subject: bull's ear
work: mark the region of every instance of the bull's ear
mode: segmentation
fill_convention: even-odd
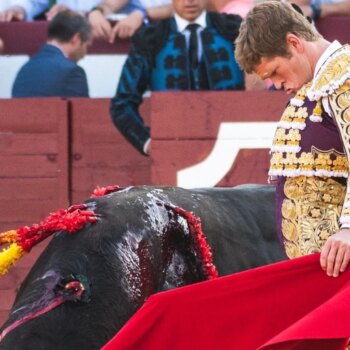
[[[202,230],[201,225],[200,218],[189,212],[181,208],[166,204],[165,206],[169,214],[169,223],[165,233],[166,240],[172,248],[167,251],[171,252],[165,275],[164,289],[169,289],[217,277],[217,272],[212,260],[211,249]]]
[[[175,217],[176,222],[182,225],[184,234],[189,237],[189,243],[190,249],[201,267],[202,274],[204,279],[213,279],[218,277],[218,272],[214,264],[212,255],[211,248],[208,242],[205,234],[202,229],[201,221],[200,217],[198,217],[192,212],[187,211],[181,207],[177,207],[167,204],[164,206],[171,212],[175,213]]]
[[[167,238],[168,252],[167,262],[164,272],[164,283],[161,290],[167,290],[202,281],[206,279],[203,273],[202,265],[197,253],[193,246],[193,242],[189,234],[186,224],[177,222],[172,220],[165,234]]]
[[[90,284],[88,280],[85,275],[79,274],[70,274],[69,276],[61,278],[54,288],[54,292],[56,296],[62,297],[67,301],[78,301],[86,303],[90,301],[91,291]]]

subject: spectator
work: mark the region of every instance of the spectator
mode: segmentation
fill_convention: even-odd
[[[88,15],[96,10],[100,13],[104,11],[104,7],[108,8],[106,13],[111,15],[117,13],[124,15],[126,18],[119,21],[116,26],[124,28],[132,27],[132,25],[138,17],[134,15],[135,10],[139,10],[142,13],[141,22],[136,22],[137,27],[131,34],[123,36],[126,38],[131,36],[137,28],[138,29],[143,23],[144,17],[149,16],[153,19],[159,19],[163,16],[170,17],[172,13],[169,4],[172,0],[105,0],[101,2],[98,0],[91,0],[87,1],[82,4],[76,0],[60,0],[55,3],[46,14],[47,20],[52,20],[55,15],[60,12],[69,9],[80,12]],[[107,19],[102,16],[105,22],[109,23]],[[113,10],[113,13],[109,13],[108,9]],[[147,11],[147,7],[149,7],[149,11]],[[119,24],[123,22],[123,25]]]
[[[0,22],[4,21],[5,13],[5,12],[8,8],[10,5],[10,0],[3,0],[1,1],[0,2]]]
[[[47,12],[45,14],[45,18],[49,21],[50,21],[59,13],[63,11],[70,10],[72,10],[78,12],[83,15],[86,16],[91,9],[98,3],[98,0],[90,0],[88,1],[80,2],[76,0],[72,1],[73,0],[59,0],[61,1],[56,1],[56,4],[55,4],[49,8]]]
[[[4,1],[0,2],[0,22],[1,20],[2,19],[4,15],[4,11],[6,10],[9,5],[7,0],[2,0]],[[2,54],[4,50],[4,43],[2,39],[0,37],[0,54]]]
[[[149,19],[154,20],[162,19],[170,17],[172,14],[172,9],[169,0],[104,0],[91,10],[88,16],[90,22],[93,28],[94,37],[106,40],[112,43],[118,37],[123,39],[131,37],[142,24]],[[124,18],[120,19],[113,25],[108,19],[108,17],[116,13],[129,15]]]
[[[350,15],[350,0],[290,0],[291,3],[294,3],[300,6],[305,16],[307,16],[311,18],[315,21],[320,18],[324,18],[329,16],[346,15],[346,16]]]
[[[68,9],[84,14],[86,13],[100,1],[98,0],[86,0],[82,1],[72,0],[57,0],[55,5],[50,8],[51,0],[9,0],[9,5],[7,9],[0,18],[0,21],[4,21],[8,22],[13,21],[23,21],[25,20],[30,21],[34,19],[42,14],[47,10],[47,18],[51,20],[57,13]]]
[[[58,13],[68,9],[87,15],[93,27],[94,37],[113,42],[116,36],[123,38],[128,38],[132,36],[139,27],[143,24],[146,19],[154,20],[166,18],[172,16],[172,8],[170,4],[171,0],[102,0],[87,0],[83,1],[71,0],[57,0],[55,5],[50,8],[50,0],[8,0],[9,4],[6,11],[0,12],[0,20],[5,22],[30,20],[43,17],[50,21]],[[112,26],[111,22],[107,17],[114,14],[120,14],[125,15],[125,18],[120,19]]]
[[[144,26],[135,34],[131,51],[123,68],[117,92],[111,103],[111,115],[114,123],[120,131],[142,154],[146,155],[150,153],[150,130],[143,122],[138,112],[138,108],[142,101],[142,95],[148,89],[155,91],[174,90],[232,90],[244,88],[244,75],[235,61],[233,42],[237,35],[241,20],[239,16],[214,13],[207,13],[205,9],[207,0],[173,0],[172,2],[175,13],[174,17],[156,23],[150,26]]]
[[[232,14],[237,14],[244,18],[250,9],[254,6],[255,2],[254,0],[232,0],[234,1],[229,1],[220,11],[220,12]]]
[[[48,27],[48,41],[20,70],[14,82],[12,93],[12,97],[49,97],[53,96],[70,97],[88,97],[88,88],[86,75],[83,69],[76,64],[86,53],[87,47],[91,39],[91,26],[85,18],[76,12],[66,11],[58,14],[50,23]]]

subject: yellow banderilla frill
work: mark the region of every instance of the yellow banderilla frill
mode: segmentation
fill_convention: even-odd
[[[11,266],[18,260],[26,253],[17,243],[12,243],[12,244],[1,252],[0,253],[0,276],[2,276],[6,274]]]

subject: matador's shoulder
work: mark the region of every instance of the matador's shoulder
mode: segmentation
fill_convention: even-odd
[[[138,29],[132,38],[132,44],[134,48],[137,51],[143,54],[147,54],[154,55],[162,48],[169,34],[170,30],[170,23],[171,19],[166,19],[153,22],[149,25],[145,25]]]
[[[316,75],[314,79],[308,92],[308,96],[310,100],[318,100],[323,97],[325,97],[332,94],[340,88],[350,77],[350,45],[344,45],[332,54],[326,61],[322,66]]]

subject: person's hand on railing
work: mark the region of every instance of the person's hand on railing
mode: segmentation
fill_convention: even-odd
[[[144,21],[144,16],[142,12],[138,10],[135,10],[125,18],[119,21],[114,25],[110,38],[110,43],[113,43],[116,37],[118,37],[122,39],[126,39],[131,37],[136,31],[137,29],[141,27]]]
[[[5,11],[4,12],[0,12],[0,22],[5,22],[20,21],[24,21],[26,16],[26,14],[23,8],[19,6],[14,6],[16,7],[12,7]]]
[[[112,33],[112,28],[111,23],[107,20],[102,12],[98,9],[94,9],[88,13],[88,19],[92,27],[93,33],[93,37],[98,39],[102,39],[108,41],[112,40],[111,39]]]

